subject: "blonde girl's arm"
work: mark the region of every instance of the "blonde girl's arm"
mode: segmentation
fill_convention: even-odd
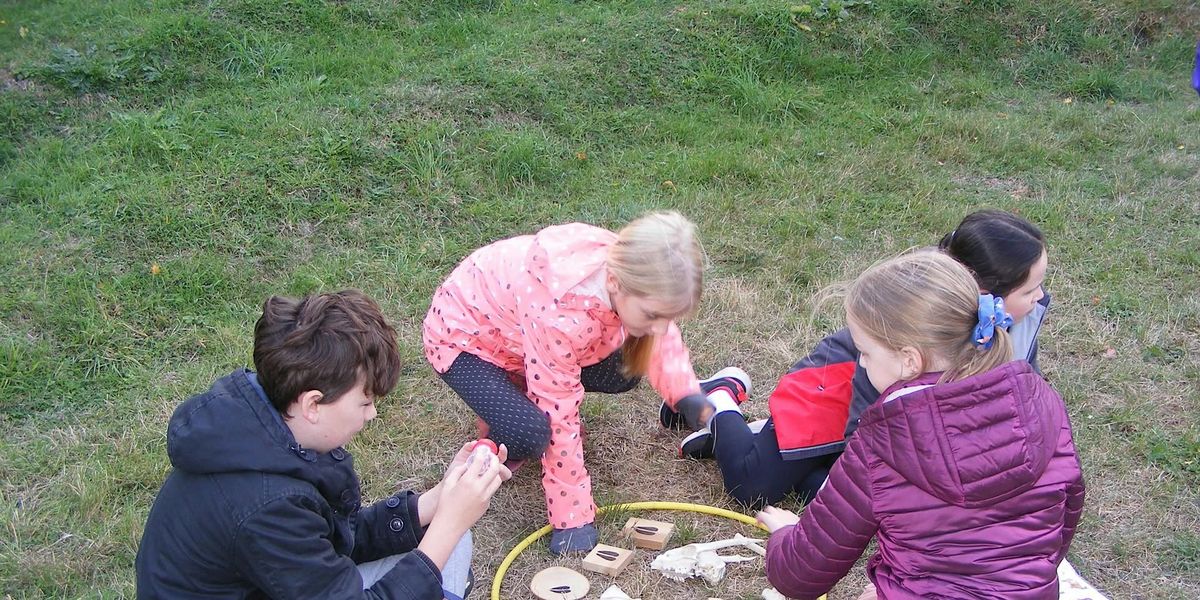
[[[690,353],[683,340],[681,330],[673,321],[668,327],[666,333],[658,338],[655,350],[651,357],[647,375],[651,385],[673,409],[680,399],[692,394],[700,394],[701,390],[690,357]]]

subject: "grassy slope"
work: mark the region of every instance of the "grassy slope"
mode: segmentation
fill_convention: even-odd
[[[355,446],[369,498],[382,496],[396,484],[430,485],[456,440],[472,433],[465,409],[429,372],[420,356],[418,325],[433,287],[468,250],[496,238],[571,219],[615,226],[652,207],[679,208],[700,223],[712,263],[705,309],[686,329],[700,372],[736,361],[758,380],[757,413],[773,379],[837,317],[825,312],[811,325],[810,293],[880,257],[936,238],[973,207],[1015,209],[1041,225],[1051,241],[1054,310],[1044,338],[1043,365],[1070,405],[1089,482],[1088,512],[1071,556],[1082,572],[1116,598],[1190,598],[1200,595],[1200,367],[1198,108],[1186,82],[1198,10],[1194,3],[1067,0],[1063,2],[902,0],[852,8],[844,21],[807,19],[811,33],[796,28],[787,2],[445,2],[242,0],[65,2],[0,4],[0,395],[0,584],[11,597],[132,596],[132,562],[145,513],[167,468],[162,433],[174,404],[249,358],[249,329],[265,295],[356,287],[373,294],[397,322],[408,361],[399,391]],[[656,399],[644,390],[623,398],[592,398],[585,407],[598,501],[667,498],[721,501],[713,466],[672,461],[674,437],[651,427]],[[536,472],[522,472],[479,531],[483,580],[515,540],[542,522]],[[698,585],[666,592],[641,579],[625,589],[648,598],[706,594]],[[543,559],[532,554],[515,568],[512,591]]]

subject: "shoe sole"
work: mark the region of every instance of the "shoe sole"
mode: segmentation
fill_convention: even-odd
[[[680,442],[679,453],[679,458],[692,458],[698,460],[715,457],[714,444],[714,439],[710,430],[706,428],[692,433],[686,437]],[[768,419],[760,419],[746,424],[751,432],[756,435],[764,429]],[[689,451],[689,446],[695,446],[700,443],[699,449]]]
[[[680,458],[690,458],[699,460],[713,457],[713,439],[711,431],[707,428],[692,433],[682,440],[679,447],[679,454]],[[695,449],[689,450],[689,446]]]

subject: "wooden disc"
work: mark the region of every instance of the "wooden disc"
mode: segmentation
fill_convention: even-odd
[[[589,580],[583,574],[568,568],[556,566],[542,570],[533,577],[530,586],[534,595],[543,600],[579,600],[586,596],[590,588]]]

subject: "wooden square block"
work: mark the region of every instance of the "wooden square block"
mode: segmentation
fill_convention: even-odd
[[[633,539],[635,547],[657,550],[663,550],[668,543],[674,529],[674,524],[638,518],[630,518],[622,530]]]
[[[582,561],[582,567],[586,570],[611,576],[617,576],[628,564],[633,557],[634,551],[602,544],[598,544]]]

